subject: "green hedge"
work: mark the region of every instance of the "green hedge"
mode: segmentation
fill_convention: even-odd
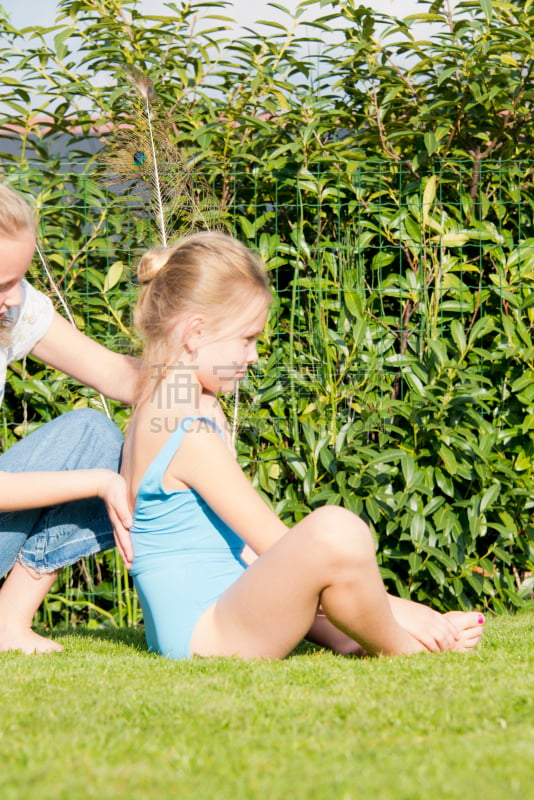
[[[306,27],[270,26],[226,45],[222,2],[169,5],[169,17],[141,16],[134,2],[63,0],[55,28],[18,31],[2,20],[6,71],[2,134],[13,152],[2,160],[5,178],[37,198],[44,256],[80,327],[114,348],[135,353],[130,314],[135,295],[134,266],[138,254],[158,239],[150,187],[152,167],[143,101],[129,79],[149,75],[158,96],[151,105],[168,224],[173,234],[206,224],[223,226],[262,252],[277,295],[259,363],[241,393],[239,458],[259,489],[289,523],[323,502],[340,503],[367,518],[376,536],[384,578],[394,592],[446,607],[517,608],[532,600],[534,540],[532,524],[534,399],[532,330],[534,262],[531,68],[534,7],[524,3],[462,3],[449,19],[446,2],[421,3],[421,16],[436,34],[426,45],[413,36],[413,21],[381,18],[353,2],[303,2],[296,14],[314,21]],[[67,574],[43,612],[47,623],[90,617],[116,624],[138,622],[136,599],[116,557],[109,554]],[[13,368],[4,411],[4,444],[74,405],[101,404],[100,399],[29,360]],[[32,280],[49,290],[41,260],[35,260]],[[115,419],[125,425],[128,410],[110,405]],[[132,157],[140,149],[147,156],[140,167]]]

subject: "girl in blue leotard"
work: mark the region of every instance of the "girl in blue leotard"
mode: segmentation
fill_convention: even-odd
[[[483,617],[477,612],[440,614],[424,606],[387,595],[377,566],[373,539],[365,523],[346,509],[326,506],[289,529],[252,487],[236,462],[229,429],[216,395],[231,391],[257,357],[256,344],[266,321],[271,294],[261,260],[234,239],[221,233],[198,233],[185,238],[172,247],[151,250],[141,259],[138,275],[142,285],[135,321],[145,340],[144,366],[137,407],[127,433],[122,466],[135,508],[130,542],[121,551],[131,569],[143,610],[149,649],[173,658],[216,655],[271,659],[285,657],[306,634],[343,652],[358,651],[373,655],[472,649],[481,636]]]

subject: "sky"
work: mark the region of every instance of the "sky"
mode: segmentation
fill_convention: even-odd
[[[59,0],[0,0],[0,6],[8,15],[15,26],[21,28],[28,26],[39,26],[48,27],[54,24]],[[241,27],[254,29],[256,23],[264,18],[273,21],[281,20],[287,27],[290,17],[273,6],[269,0],[231,0],[230,4],[219,12],[236,20],[237,36]],[[428,10],[417,0],[360,0],[361,4],[374,8],[378,12],[402,18],[415,13]],[[138,7],[141,12],[147,14],[164,14],[166,10],[165,5],[170,0],[138,0]],[[282,6],[290,12],[294,12],[300,0],[273,0],[274,4]],[[424,24],[419,24],[416,35],[420,40],[430,36],[430,29]],[[312,16],[313,6],[299,19],[301,24]],[[315,14],[328,14],[328,8],[321,9],[317,4]],[[310,45],[320,50],[321,44]],[[454,6],[459,0],[449,0]],[[183,0],[174,0],[177,6]],[[0,93],[0,108],[2,102]],[[263,29],[263,35],[267,32]]]
[[[56,0],[0,0],[0,4],[10,16],[13,23],[21,27],[28,24],[45,26],[53,24],[57,5]],[[272,8],[268,8],[268,0],[233,0],[233,9],[228,8],[227,13],[238,21],[243,26],[252,25],[258,20],[267,17],[274,21],[278,12]],[[417,0],[361,0],[362,4],[366,5],[388,14],[403,17],[415,12],[419,8]],[[164,13],[164,0],[141,0],[140,6],[146,13]],[[283,5],[289,10],[294,10],[299,0],[278,0],[278,5]]]
[[[40,25],[44,27],[53,26],[59,0],[0,0],[0,6],[8,15],[15,26],[19,28]],[[256,23],[264,18],[273,21],[279,20],[287,26],[291,17],[275,8],[269,0],[233,0],[220,13],[236,20],[236,32],[239,36],[239,27],[254,29]],[[389,16],[405,17],[416,12],[423,12],[428,10],[416,0],[360,0],[361,3]],[[166,10],[165,5],[170,0],[138,0],[138,7],[141,12],[147,14],[164,14]],[[300,0],[273,0],[274,4],[282,6],[290,12],[294,12]],[[416,35],[420,40],[430,35],[430,29],[424,24],[419,24]],[[313,12],[313,5],[300,19],[300,24],[310,19]],[[322,9],[317,4],[315,13],[318,15],[328,13],[328,8]],[[449,0],[454,6],[459,0]],[[320,50],[321,44],[311,45]],[[174,0],[177,6],[183,0]],[[262,34],[267,33],[264,28]],[[215,8],[214,13],[219,13]]]

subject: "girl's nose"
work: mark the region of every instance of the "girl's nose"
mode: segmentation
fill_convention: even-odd
[[[254,363],[258,360],[258,356],[257,347],[256,343],[254,343],[249,346],[249,350],[248,354],[247,363]]]

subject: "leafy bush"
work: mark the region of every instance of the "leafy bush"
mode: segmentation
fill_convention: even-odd
[[[18,31],[2,19],[2,51],[10,93],[3,105],[4,176],[35,196],[40,210],[43,252],[79,326],[111,347],[135,352],[130,313],[135,293],[131,269],[138,253],[158,239],[147,202],[146,166],[139,170],[128,148],[143,140],[144,109],[126,75],[148,74],[158,93],[152,108],[158,127],[159,157],[170,188],[217,195],[221,222],[261,252],[272,275],[277,297],[259,365],[241,392],[240,458],[260,491],[290,523],[325,502],[341,503],[367,519],[377,538],[384,578],[395,592],[445,607],[517,608],[532,596],[534,549],[532,521],[534,397],[532,347],[534,248],[531,142],[533,138],[532,87],[534,8],[531,3],[464,2],[451,11],[445,1],[421,2],[421,14],[401,20],[381,16],[350,0],[301,2],[295,18],[307,26],[274,23],[233,40],[223,2],[169,3],[167,16],[141,15],[134,0],[61,0],[53,28]],[[72,406],[102,401],[30,360],[14,368],[4,416],[4,443]],[[138,612],[131,589],[114,556],[94,561],[90,576],[69,572],[64,589],[71,605],[50,600],[48,621],[93,602],[113,621],[135,623]],[[126,143],[126,175],[113,181],[101,153]],[[171,219],[180,231],[198,223],[183,206]],[[424,21],[433,35],[420,42],[415,25]],[[31,275],[40,286],[48,285],[39,261]],[[128,411],[112,406],[111,413],[123,425]]]

